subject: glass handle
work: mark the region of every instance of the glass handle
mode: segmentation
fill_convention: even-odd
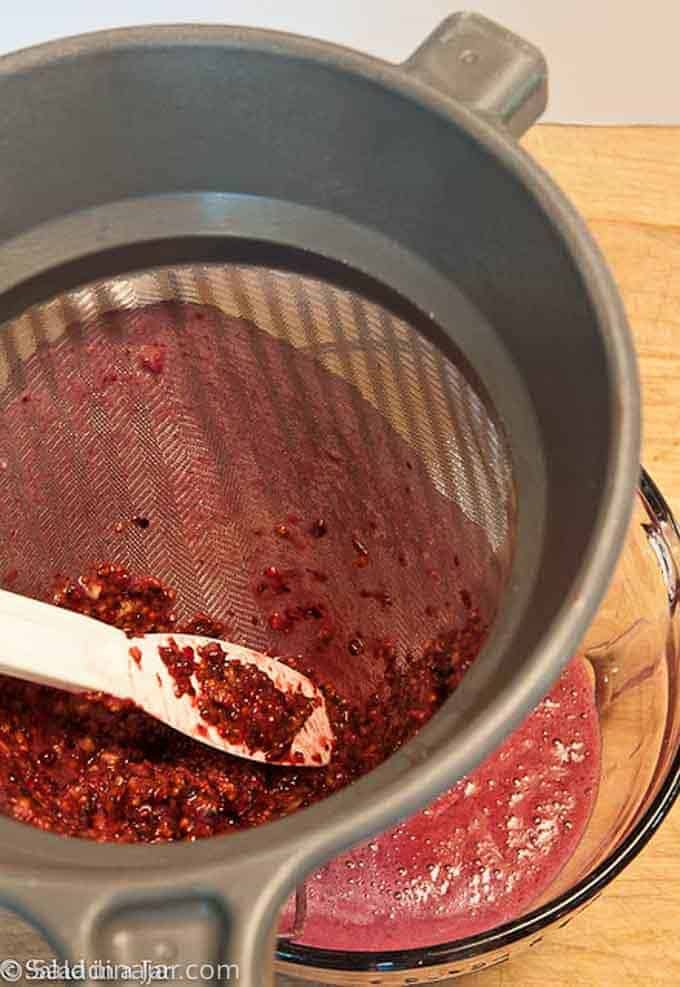
[[[597,701],[603,711],[628,689],[652,674],[661,661],[674,630],[671,617],[678,608],[680,581],[679,577],[680,543],[675,522],[669,508],[648,474],[642,469],[640,484],[625,547],[619,560],[606,595],[579,649],[590,662],[594,670]]]
[[[307,914],[307,882],[304,881],[296,887],[294,895],[294,906],[288,927],[283,930],[280,926],[277,935],[277,939],[293,941],[299,938],[303,932]]]
[[[675,614],[680,603],[680,530],[667,502],[647,472],[642,468],[641,472],[640,493],[656,523],[649,526],[648,537],[659,562],[667,587],[671,612]]]

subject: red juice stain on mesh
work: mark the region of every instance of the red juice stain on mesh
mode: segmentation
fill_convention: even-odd
[[[0,457],[9,464],[0,474],[0,547],[8,568],[19,570],[15,591],[45,597],[56,573],[78,574],[96,560],[110,559],[159,576],[178,590],[181,621],[200,611],[229,621],[229,638],[260,650],[303,655],[345,698],[363,702],[383,685],[385,668],[372,658],[379,640],[395,640],[401,659],[438,635],[466,623],[458,592],[467,588],[486,625],[493,619],[503,574],[485,532],[436,487],[444,473],[430,473],[413,448],[356,389],[309,356],[242,319],[227,317],[211,306],[163,303],[109,313],[69,326],[56,345],[41,344],[38,353],[22,364],[24,386],[32,398],[27,406],[9,384],[0,402]],[[165,356],[161,375],[139,365],[143,346],[159,347]],[[359,661],[348,662],[349,644],[357,639],[366,642]],[[377,355],[369,369],[378,383],[382,365]],[[271,568],[286,574],[282,582],[262,576]],[[101,377],[113,369],[117,379],[102,389]]]
[[[165,347],[161,344],[145,344],[140,349],[138,356],[138,362],[140,367],[149,373],[156,375],[162,374],[165,368],[166,352]]]
[[[117,841],[194,839],[266,822],[324,797],[375,766],[411,736],[449,694],[479,651],[498,598],[503,575],[486,533],[440,490],[415,450],[357,390],[314,359],[245,320],[227,317],[211,306],[161,303],[70,325],[56,344],[40,343],[39,351],[22,365],[21,391],[11,381],[0,401],[0,458],[9,465],[0,472],[0,547],[6,567],[18,569],[15,591],[47,598],[56,573],[72,575],[56,601],[135,633],[195,629],[217,617],[225,626],[214,634],[276,655],[297,655],[298,667],[323,689],[337,739],[331,766],[317,770],[254,765],[188,741],[135,710],[3,680],[0,695],[0,811],[58,832]],[[149,366],[139,365],[141,346],[160,347],[162,368],[150,352]],[[137,577],[125,568],[131,562],[165,581]],[[112,559],[117,565],[86,571],[96,559]],[[150,521],[147,527],[119,522],[134,517]],[[115,371],[105,388],[101,378]]]
[[[597,792],[600,756],[599,728],[590,679],[580,659],[575,659],[546,698],[507,741],[474,772],[419,813],[375,839],[335,859],[308,878],[306,919],[297,942],[319,948],[350,950],[395,950],[433,945],[479,933],[517,917],[552,883],[583,835]],[[295,906],[291,899],[282,914],[281,930],[290,930]]]

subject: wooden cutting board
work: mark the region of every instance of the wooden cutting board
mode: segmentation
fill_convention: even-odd
[[[638,347],[644,396],[644,447],[643,460],[680,518],[680,129],[538,127],[525,140],[525,146],[543,163],[584,215],[610,263],[623,294]],[[678,987],[680,981],[680,803],[641,855],[585,913],[530,951],[496,968],[455,982],[471,987],[659,987]],[[44,955],[20,921],[0,911],[0,957]]]
[[[577,206],[602,248],[622,292],[638,349],[643,392],[644,439],[642,460],[680,518],[680,128],[592,128],[568,126],[543,126],[533,129],[523,142]],[[460,983],[474,987],[639,987],[679,987],[680,977],[680,803],[642,853],[584,913],[532,950],[497,968],[467,977]]]

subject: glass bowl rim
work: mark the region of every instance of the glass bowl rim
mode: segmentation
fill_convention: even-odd
[[[284,937],[277,941],[276,963],[331,971],[392,973],[463,961],[487,952],[500,950],[530,935],[539,934],[544,929],[594,900],[611,881],[639,854],[668,814],[680,793],[680,747],[676,750],[665,779],[652,802],[633,828],[615,849],[588,875],[558,897],[519,918],[475,935],[431,946],[397,950],[371,951],[352,951],[316,948],[293,943]],[[651,503],[658,506],[669,520],[673,532],[680,537],[675,519],[662,494],[645,469],[641,468],[640,490]]]

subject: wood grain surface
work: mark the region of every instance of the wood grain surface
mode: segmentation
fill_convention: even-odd
[[[545,166],[583,214],[610,264],[621,289],[637,343],[643,388],[644,426],[643,461],[680,517],[680,128],[594,128],[542,126],[534,129],[524,141],[526,148]],[[680,980],[680,804],[645,850],[586,912],[532,950],[496,968],[463,979],[470,987],[634,987],[678,987]],[[8,913],[0,913],[0,957],[35,955],[35,941]]]
[[[538,126],[523,141],[525,148],[544,166],[583,215],[609,263],[622,294],[636,342],[643,394],[643,461],[680,519],[680,128]],[[448,982],[472,987],[672,987],[680,987],[680,803],[641,854],[590,907],[563,929],[551,933],[535,947],[498,966]]]
[[[680,517],[680,128],[593,128],[566,126],[540,126],[531,131],[523,143],[565,191],[585,218],[607,259],[622,292],[638,350],[643,394],[643,461]],[[470,987],[635,987],[678,987],[680,983],[680,803],[638,858],[612,883],[599,900],[567,926],[532,950],[494,969],[469,976],[461,982]]]

